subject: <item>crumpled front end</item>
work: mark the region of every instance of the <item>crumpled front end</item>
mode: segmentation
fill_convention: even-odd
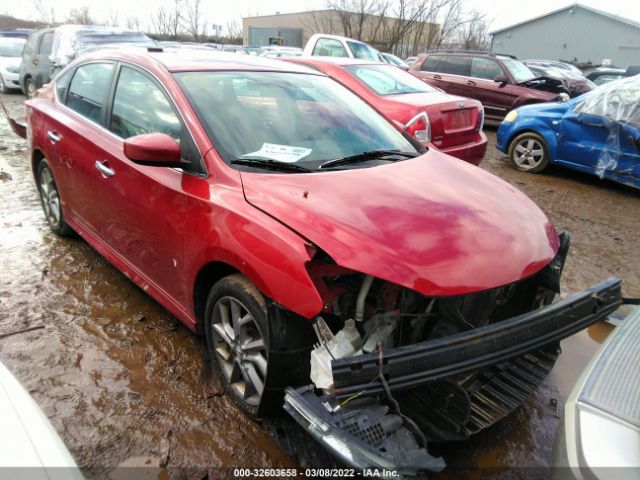
[[[537,273],[512,284],[484,291],[454,296],[428,297],[406,288],[330,264],[330,259],[322,258],[309,265],[310,275],[319,286],[326,308],[313,322],[318,341],[311,355],[311,385],[296,389],[288,388],[285,398],[285,409],[298,423],[342,461],[354,467],[391,469],[403,474],[442,470],[445,462],[428,454],[429,443],[464,439],[498,421],[515,409],[538,387],[555,364],[561,340],[610,315],[621,303],[620,280],[610,279],[555,303],[550,303],[559,291],[560,277],[569,246],[569,237],[562,233],[560,247],[555,258]]]

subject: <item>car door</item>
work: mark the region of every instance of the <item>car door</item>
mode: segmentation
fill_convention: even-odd
[[[102,237],[124,259],[144,275],[144,281],[152,281],[154,286],[179,301],[185,301],[187,285],[181,280],[185,223],[187,216],[188,195],[182,190],[184,177],[192,174],[173,168],[137,165],[123,154],[123,141],[129,137],[150,133],[166,133],[180,142],[183,157],[195,164],[194,172],[200,168],[201,161],[193,142],[169,96],[159,83],[145,72],[127,64],[122,64],[117,75],[107,119],[107,126],[111,133],[105,136],[100,155],[94,158],[94,168],[99,180],[96,185],[97,207],[101,217]]]
[[[95,189],[98,178],[93,163],[99,154],[99,147],[95,144],[105,132],[102,125],[106,100],[114,69],[114,63],[101,61],[83,64],[63,74],[56,84],[56,94],[59,108],[50,108],[46,119],[44,145],[43,147],[48,158],[55,163],[54,172],[60,185],[62,199],[71,211],[71,215],[84,227],[96,232],[100,229],[100,222],[95,203]],[[67,90],[65,83],[70,79]]]
[[[50,81],[51,77],[52,67],[51,56],[53,47],[54,35],[54,30],[44,32],[40,39],[37,52],[33,60],[35,67],[34,79],[36,80],[36,86],[39,88]]]
[[[487,117],[495,117],[502,118],[511,108],[515,99],[512,86],[507,82],[495,82],[496,77],[503,77],[508,80],[509,78],[497,61],[489,57],[473,57],[471,61],[470,72],[470,77],[461,88],[464,97],[475,98],[483,103]]]
[[[443,80],[438,66],[446,59],[446,55],[429,54],[421,62],[420,59],[416,60],[416,64],[410,69],[410,72],[419,78],[431,85],[446,91],[447,85]]]
[[[438,73],[433,74],[433,78],[437,80],[442,86],[441,88],[448,93],[454,95],[466,96],[470,98],[476,98],[477,95],[470,96],[469,93],[474,93],[467,89],[468,85],[471,61],[471,57],[460,55],[445,55],[438,65]]]

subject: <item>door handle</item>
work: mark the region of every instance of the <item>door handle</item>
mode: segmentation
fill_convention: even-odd
[[[433,75],[434,80],[435,79],[439,79],[438,80],[442,78],[440,75]]]
[[[95,168],[99,171],[106,177],[111,177],[115,175],[115,171],[103,162],[97,160],[95,163]]]
[[[52,143],[58,143],[61,139],[62,137],[58,134],[52,131],[47,131],[47,136]]]
[[[467,85],[472,86],[476,86],[476,82],[474,81],[469,80],[465,83],[467,83]]]
[[[34,65],[38,65],[38,61],[37,59],[33,59],[32,62]]]

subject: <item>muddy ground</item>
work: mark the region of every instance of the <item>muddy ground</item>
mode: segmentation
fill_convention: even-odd
[[[203,478],[207,467],[219,468],[212,477],[233,475],[229,467],[293,467],[297,464],[281,450],[260,425],[247,419],[222,392],[218,380],[206,365],[203,343],[78,237],[61,239],[50,233],[44,219],[28,165],[25,141],[13,136],[3,118],[0,125],[0,334],[39,325],[44,328],[0,339],[0,359],[26,387],[44,411],[88,477],[119,476],[113,469],[120,465],[159,467],[147,478],[167,478],[164,468],[189,467],[181,473],[190,478]],[[573,172],[555,169],[541,176],[515,172],[495,149],[495,134],[489,129],[490,147],[482,167],[514,184],[537,202],[559,229],[570,231],[573,241],[562,284],[564,294],[579,290],[614,274],[624,280],[624,294],[640,297],[640,192]],[[563,354],[542,387],[524,405],[504,421],[467,441],[438,447],[453,472],[460,468],[475,470],[479,476],[487,472],[479,468],[543,467],[549,465],[553,439],[564,401],[580,371],[613,327],[602,323],[562,342]],[[1,97],[15,113],[20,113],[23,96],[16,94]]]

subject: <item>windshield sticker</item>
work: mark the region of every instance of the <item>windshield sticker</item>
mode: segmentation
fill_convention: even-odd
[[[294,163],[307,156],[312,152],[312,149],[276,144],[264,143],[260,150],[243,155],[243,157],[261,157],[273,160],[289,163]]]

